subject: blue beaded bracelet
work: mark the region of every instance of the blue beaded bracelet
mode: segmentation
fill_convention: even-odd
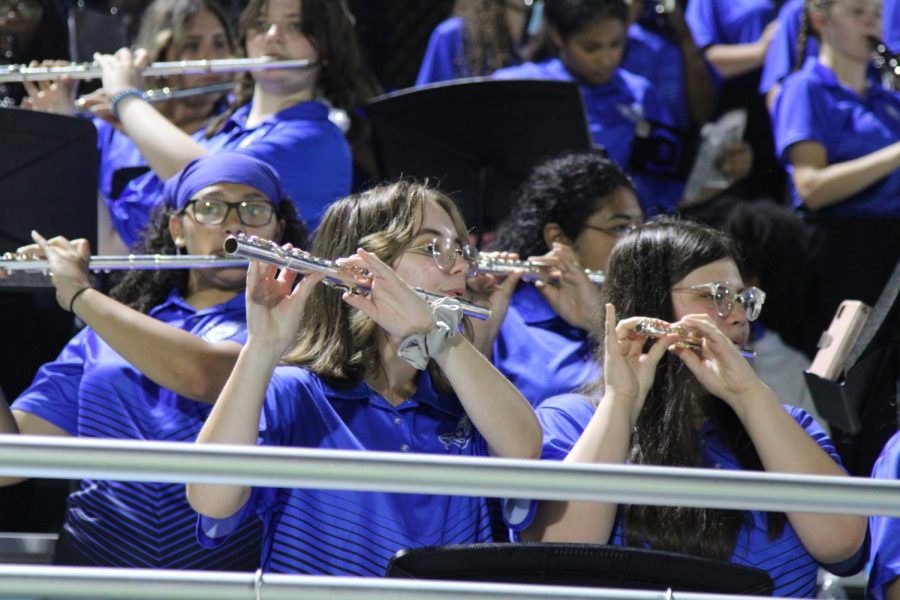
[[[126,88],[116,93],[111,100],[111,112],[116,120],[120,120],[118,110],[118,106],[121,101],[130,96],[138,97],[142,99],[147,99],[143,91],[136,88]]]

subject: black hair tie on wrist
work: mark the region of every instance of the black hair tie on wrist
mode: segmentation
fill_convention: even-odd
[[[72,297],[70,301],[69,308],[69,312],[72,313],[74,312],[73,308],[76,300],[79,296],[88,290],[93,288],[90,286],[85,286],[76,292]]]

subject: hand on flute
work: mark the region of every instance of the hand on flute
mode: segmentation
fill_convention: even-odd
[[[531,257],[528,261],[535,261],[559,271],[558,281],[552,284],[540,281],[536,282],[536,286],[553,309],[570,325],[588,331],[593,331],[601,317],[600,308],[600,290],[588,277],[571,246],[554,242],[549,253],[539,257]]]
[[[32,231],[32,238],[36,243],[21,247],[16,252],[46,259],[48,264],[52,282],[56,290],[56,299],[60,306],[66,310],[70,310],[73,296],[84,289],[91,287],[88,268],[90,257],[90,246],[88,241],[84,239],[69,240],[65,237],[59,236],[47,240],[36,231]]]
[[[36,81],[24,80],[23,85],[28,95],[22,102],[22,108],[72,116],[79,112],[75,99],[77,94],[79,82],[69,76],[63,76],[56,80],[46,80]],[[32,61],[28,67],[58,67],[67,66],[72,63],[67,61],[51,60],[40,61]]]

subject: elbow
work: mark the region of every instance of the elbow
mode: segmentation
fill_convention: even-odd
[[[223,500],[223,494],[219,494],[209,486],[201,484],[187,484],[186,489],[186,498],[191,508],[203,516],[215,519],[225,519],[234,515],[243,505],[247,501],[249,494],[241,494],[242,501],[234,504]]]
[[[800,178],[794,177],[794,185],[798,195],[807,209],[814,211],[821,209],[826,203],[828,199],[826,195],[827,192],[825,188],[817,183],[814,178]]]
[[[816,552],[811,552],[818,562],[828,565],[836,565],[846,562],[859,552],[866,540],[867,522],[866,517],[844,517],[845,523],[841,526],[833,529],[829,528],[829,535],[822,540]]]

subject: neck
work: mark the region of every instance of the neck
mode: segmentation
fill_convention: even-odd
[[[513,3],[507,2],[505,9],[506,24],[509,32],[510,39],[515,47],[521,41],[525,27],[527,14],[525,7],[517,2]]]
[[[314,89],[311,87],[288,93],[274,93],[265,89],[259,84],[255,85],[251,108],[247,120],[247,127],[253,127],[280,111],[305,101],[312,100]]]
[[[380,361],[379,369],[365,376],[366,383],[394,406],[398,405],[410,397],[415,391],[417,386],[418,370],[402,359],[397,356],[397,350],[401,341],[391,338],[382,332],[378,332],[377,349]]]
[[[192,270],[189,275],[188,292],[184,298],[185,302],[197,310],[200,310],[226,302],[233,298],[239,293],[243,293],[243,287],[239,288],[224,289],[210,285],[204,285],[198,276],[196,271]]]
[[[819,54],[819,61],[833,71],[840,81],[861,95],[865,95],[867,88],[867,80],[866,76],[867,64],[834,51],[835,50],[828,45],[824,43]]]

